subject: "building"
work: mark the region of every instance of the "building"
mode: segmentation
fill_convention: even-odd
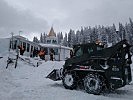
[[[32,42],[27,39],[24,37],[17,35],[19,36],[13,36],[10,40],[10,48],[14,50],[17,50],[19,45],[20,46],[21,46],[25,48],[25,50],[24,55],[27,56],[31,56],[31,55],[34,50],[40,50],[40,47],[38,43]]]
[[[66,58],[70,58],[70,50],[73,48],[66,47],[61,45],[49,44],[40,44],[41,49],[45,50],[46,53],[45,58],[46,60],[50,60],[50,56],[49,56],[51,48],[52,49],[53,49],[55,53],[54,58],[54,60],[58,61],[68,59]]]
[[[58,61],[62,60],[66,60],[65,59],[70,57],[70,51],[72,48],[67,47],[63,46],[60,44],[58,44],[58,38],[56,37],[56,33],[54,31],[53,27],[51,27],[50,31],[47,36],[46,39],[46,44],[40,43],[38,43],[32,42],[28,40],[24,37],[20,36],[13,36],[10,40],[10,48],[14,50],[17,50],[19,45],[20,46],[21,46],[25,48],[24,56],[25,54],[25,56],[29,56],[33,57],[36,56],[32,53],[35,51],[44,50],[46,55],[45,54],[45,59],[48,60],[50,60],[50,50],[53,49],[55,53],[54,58],[54,60]]]
[[[61,45],[63,44],[58,44],[58,38],[56,37],[56,33],[54,31],[53,27],[51,27],[50,31],[46,38],[46,44],[41,43],[39,44],[42,49],[45,50],[46,54],[45,58],[49,60],[50,58],[49,59],[50,50],[53,49],[55,53],[55,57],[54,55],[55,60],[65,60],[65,59],[70,57],[70,51],[72,48],[67,47]]]
[[[56,33],[54,31],[53,27],[51,27],[50,31],[46,38],[46,44],[58,44],[58,38],[56,37]]]

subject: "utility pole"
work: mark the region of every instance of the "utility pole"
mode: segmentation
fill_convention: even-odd
[[[20,39],[21,33],[24,31],[19,31],[19,43],[18,43],[20,46]]]
[[[13,43],[14,45],[13,41],[13,37],[14,33],[12,31],[11,33],[12,38],[11,43],[11,47],[14,51],[14,49],[13,45],[14,47]]]

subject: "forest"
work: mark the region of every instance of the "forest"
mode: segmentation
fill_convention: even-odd
[[[58,43],[59,44],[66,46],[71,47],[76,44],[82,44],[96,42],[97,40],[102,42],[102,43],[106,45],[111,44],[113,45],[120,41],[124,39],[127,39],[130,44],[133,45],[133,22],[131,18],[129,18],[129,22],[127,22],[127,23],[123,25],[123,24],[119,22],[118,28],[117,30],[115,24],[111,25],[113,26],[109,26],[97,25],[94,27],[89,26],[85,27],[80,27],[82,28],[76,31],[72,29],[67,33],[62,33],[62,32],[57,33]],[[46,43],[46,39],[47,35],[45,32],[40,34],[40,39],[39,39],[36,37],[33,38],[33,42],[42,43]],[[64,34],[64,36],[62,35]]]

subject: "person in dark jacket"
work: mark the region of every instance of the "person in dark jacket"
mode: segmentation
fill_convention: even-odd
[[[24,48],[21,44],[21,46],[18,46],[18,48],[20,51],[20,55],[23,55],[25,51],[25,46]]]
[[[54,51],[52,48],[50,51],[50,60],[53,61],[55,52]]]
[[[36,48],[33,50],[33,57],[38,57],[39,50]]]

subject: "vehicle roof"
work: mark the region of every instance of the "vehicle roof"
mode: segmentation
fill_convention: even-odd
[[[93,43],[88,43],[84,44],[79,44],[73,45],[73,47],[82,46],[101,46],[99,44]]]

